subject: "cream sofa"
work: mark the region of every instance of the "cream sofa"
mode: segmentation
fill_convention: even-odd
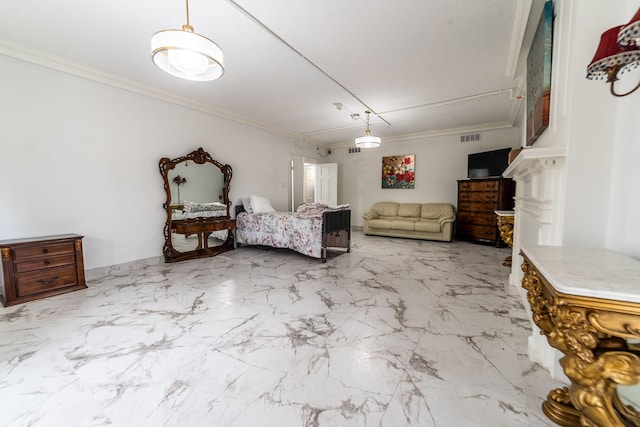
[[[366,235],[375,235],[445,241],[451,241],[453,232],[453,224],[455,220],[455,209],[453,205],[445,203],[428,203],[422,204],[414,203],[377,202],[373,205],[370,210],[363,215],[364,222],[363,230]]]

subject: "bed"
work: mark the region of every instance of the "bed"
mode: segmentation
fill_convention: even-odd
[[[318,204],[308,204],[300,207],[297,212],[271,212],[249,213],[245,211],[244,205],[236,205],[236,240],[238,244],[267,246],[277,248],[287,248],[314,258],[320,258],[322,262],[326,262],[328,248],[342,248],[350,252],[351,231],[350,224],[351,212],[347,204],[334,209]]]

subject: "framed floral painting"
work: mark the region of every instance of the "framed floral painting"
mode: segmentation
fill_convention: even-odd
[[[414,189],[415,181],[415,155],[400,155],[396,156],[382,157],[382,188],[410,189]]]

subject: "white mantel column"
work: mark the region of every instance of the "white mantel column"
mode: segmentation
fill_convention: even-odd
[[[520,153],[503,173],[504,177],[513,178],[516,183],[515,210],[512,256],[512,270],[510,276],[510,284],[516,287],[521,297],[532,325],[533,333],[529,340],[529,358],[539,363],[549,370],[554,377],[563,379],[564,375],[556,362],[560,353],[548,345],[545,337],[539,333],[537,326],[533,323],[529,305],[526,300],[526,292],[521,286],[523,274],[521,269],[522,259],[520,252],[522,245],[562,245],[565,203],[566,147],[526,148]]]

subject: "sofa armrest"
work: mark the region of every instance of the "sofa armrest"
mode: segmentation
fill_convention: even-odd
[[[441,214],[443,215],[438,218],[440,224],[442,225],[455,222],[456,216],[455,209],[453,205],[450,205],[448,209],[444,212]]]
[[[375,211],[371,210],[363,214],[363,219],[368,220],[379,218],[379,214]]]
[[[442,217],[440,218],[439,219],[439,223],[442,224],[451,223],[455,222],[455,217]]]

